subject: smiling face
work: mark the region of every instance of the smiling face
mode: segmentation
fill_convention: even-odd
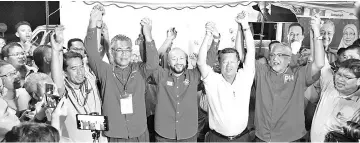
[[[0,68],[0,77],[2,80],[4,87],[10,90],[13,90],[14,88],[14,83],[16,83],[20,81],[20,75],[18,71],[10,64],[6,65],[5,65],[1,67]]]
[[[350,27],[346,27],[343,31],[343,40],[346,45],[349,46],[357,39],[356,35],[356,31]]]
[[[360,82],[359,78],[355,78],[357,77],[348,69],[344,68],[341,68],[335,73],[334,78],[334,84],[336,89],[341,93],[345,94],[346,95],[355,92],[358,88]]]
[[[67,67],[65,72],[65,76],[66,76],[68,80],[74,84],[79,85],[84,82],[85,78],[85,72],[83,60],[80,58],[71,58],[66,61],[68,66]]]
[[[225,53],[220,55],[220,62],[219,60],[221,70],[221,74],[227,76],[232,76],[236,75],[240,62],[238,58],[237,57],[236,53]]]
[[[125,67],[129,65],[131,61],[132,46],[131,43],[132,42],[126,41],[117,40],[114,44],[113,48],[112,49],[113,56],[115,64],[119,65],[121,67]]]
[[[17,68],[25,64],[27,59],[26,60],[26,55],[24,51],[21,47],[17,46],[13,46],[15,47],[9,48],[9,50],[8,57],[4,57],[4,60],[8,62],[13,65],[13,66]]]
[[[289,64],[291,59],[291,50],[290,48],[283,45],[277,43],[271,51],[269,56],[270,58],[269,64],[275,72],[281,73],[285,71]]]
[[[185,53],[185,52],[178,48],[175,48],[171,50],[168,55],[168,63],[170,67],[170,68],[174,73],[179,74],[185,71],[186,70],[187,62],[186,62],[188,57],[187,56]]]
[[[302,43],[301,42],[303,41],[304,37],[305,36],[301,33],[303,32],[301,27],[299,26],[294,26],[290,27],[288,34],[288,39],[289,43],[291,43],[295,41]]]
[[[326,23],[320,28],[320,32],[323,38],[323,45],[326,47],[328,47],[332,41],[335,31],[334,32],[335,28],[334,25],[330,23]]]

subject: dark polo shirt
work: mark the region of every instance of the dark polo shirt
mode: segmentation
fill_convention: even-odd
[[[109,126],[109,131],[104,132],[107,137],[128,139],[129,138],[138,137],[146,131],[147,127],[145,104],[145,92],[146,70],[154,70],[158,65],[158,55],[154,41],[146,43],[146,52],[147,56],[146,63],[131,63],[126,69],[122,69],[103,62],[97,50],[96,28],[88,30],[87,36],[85,41],[85,45],[89,58],[89,63],[90,67],[101,82],[101,90],[100,94],[103,101],[103,115],[108,116]],[[132,94],[133,114],[121,114],[120,95],[124,95],[125,92]]]
[[[304,93],[307,87],[314,83],[320,76],[320,72],[312,77],[311,74],[311,64],[307,64],[307,66],[297,67],[289,67],[285,73],[279,74],[273,71],[269,65],[263,65],[259,63],[256,63],[256,73],[255,77],[256,91],[255,123],[256,129],[256,136],[262,140],[269,142],[287,142],[296,140],[304,136],[306,132],[305,128],[304,105]]]
[[[159,68],[158,70],[154,72],[152,76],[153,76],[158,87],[157,99],[158,101],[156,106],[155,115],[155,130],[160,136],[171,139],[186,139],[192,137],[197,133],[198,125],[198,113],[197,92],[197,88],[200,81],[200,73],[197,68],[195,69],[187,69],[182,75],[178,77],[174,76],[172,72],[168,69]]]

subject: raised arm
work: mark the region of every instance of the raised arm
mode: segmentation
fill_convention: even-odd
[[[210,22],[209,21],[206,25],[206,33],[203,41],[201,45],[198,53],[198,57],[197,64],[202,77],[202,78],[206,78],[208,76],[209,72],[207,69],[206,59],[207,57],[207,46],[209,41],[212,37],[212,32],[214,25],[214,23]]]
[[[62,26],[62,30],[56,30],[56,39],[58,40],[55,40],[55,36],[54,38],[55,33],[52,33],[50,37],[51,46],[52,46],[51,73],[52,78],[54,82],[58,88],[59,95],[63,95],[63,94],[65,91],[64,83],[64,79],[62,65],[63,58],[62,55],[63,54],[62,50],[63,50],[62,46],[64,42],[63,38],[58,39],[60,38],[58,37],[62,37],[63,33],[63,31],[62,33],[63,28]]]
[[[243,34],[244,34],[242,28],[242,24],[239,22],[238,21],[236,17],[236,21],[238,22],[238,26],[236,38],[235,45],[236,50],[239,52],[240,61],[243,62],[244,62],[244,46],[243,39],[244,41]]]
[[[168,64],[167,61],[168,63],[167,56],[169,50],[170,52],[172,44],[177,35],[177,32],[173,26],[172,28],[168,29],[167,32],[167,37],[165,41],[164,41],[162,45],[159,49],[158,51],[161,58],[161,66],[164,68],[168,68]]]
[[[220,35],[220,34],[217,29],[215,25],[214,25],[212,33],[213,39],[212,37],[212,42],[207,52],[207,56],[206,61],[207,65],[211,66],[209,67],[214,67],[218,57],[218,50],[221,36]]]
[[[320,24],[321,20],[319,14],[315,14],[311,19],[311,27],[313,31],[313,36],[314,38],[312,39],[314,44],[314,52],[315,50],[314,57],[314,62],[312,63],[311,76],[312,76],[319,72],[321,69],[325,64],[325,53],[320,33]]]
[[[145,38],[145,50],[146,58],[145,62],[143,62],[145,65],[145,69],[147,70],[151,70],[156,69],[159,65],[159,57],[155,44],[154,39],[153,41],[151,30],[152,32],[152,22],[149,18],[146,18],[142,19],[140,24],[142,25],[142,31]]]
[[[246,11],[242,11],[242,12],[238,14],[235,20],[238,23],[239,27],[237,35],[242,35],[238,33],[241,33],[243,30],[247,48],[247,52],[245,57],[244,68],[248,68],[253,69],[255,68],[255,46],[253,36],[251,32],[250,27],[248,21],[248,14]],[[236,48],[241,56],[240,52],[243,52],[243,46],[240,46],[241,42],[237,41],[243,39],[239,37],[241,36],[237,36],[236,47]],[[240,30],[239,29],[242,28],[242,31]]]
[[[171,28],[167,30],[167,37],[165,41],[164,41],[162,45],[158,50],[159,54],[165,54],[168,48],[171,48],[171,46],[173,42],[177,35],[177,32],[174,27],[171,27]]]
[[[99,51],[100,51],[100,57],[103,58],[106,53],[107,59],[108,57],[109,62],[112,61],[113,58],[111,57],[112,55],[110,53],[110,40],[109,36],[108,29],[107,25],[103,22],[102,25],[101,34],[102,40],[99,40],[102,47]]]
[[[90,17],[89,25],[88,27],[88,31],[85,40],[85,48],[87,52],[89,63],[90,68],[94,71],[95,75],[100,79],[105,73],[107,64],[104,62],[102,60],[98,51],[99,48],[97,36],[97,29],[101,27],[102,21],[102,11],[94,7],[91,12]]]

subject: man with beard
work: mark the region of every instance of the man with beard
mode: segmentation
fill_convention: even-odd
[[[290,61],[290,57],[292,53],[291,49],[289,46],[282,44],[276,44],[270,52],[270,59],[268,65],[256,64],[255,82],[256,86],[256,99],[255,116],[256,142],[279,142],[302,141],[303,136],[306,134],[304,112],[304,95],[305,89],[315,82],[319,77],[320,71],[324,64],[324,49],[322,48],[322,44],[320,32],[320,19],[318,14],[313,16],[311,22],[311,27],[314,32],[314,49],[315,60],[311,63],[304,66],[299,66],[293,67],[289,66]]]
[[[205,54],[207,50],[207,43],[213,30],[213,28],[211,24],[206,25],[206,34],[199,51],[198,65],[205,88],[209,106],[208,108],[209,118],[209,126],[211,130],[207,134],[205,140],[207,142],[246,142],[250,141],[249,135],[249,131],[247,128],[249,109],[250,94],[255,72],[255,46],[248,22],[248,14],[243,11],[235,18],[238,25],[237,36],[235,45],[236,49],[232,48],[225,48],[219,52],[220,73],[215,73],[211,67],[206,65],[206,58]],[[247,47],[247,51],[246,56],[243,55],[242,42],[242,32],[244,35]],[[245,60],[243,68],[239,69],[239,65],[243,56]]]
[[[151,77],[156,85],[158,90],[156,95],[157,103],[155,110],[155,129],[156,133],[155,140],[158,142],[171,142],[175,141],[186,142],[197,142],[198,118],[197,88],[200,81],[200,74],[197,68],[192,69],[188,69],[188,56],[182,49],[175,47],[171,49],[167,47],[168,53],[163,50],[158,50],[168,58],[162,58],[162,64],[167,63],[167,65],[158,66],[157,70],[152,73]],[[176,32],[172,27],[169,34],[174,35]],[[211,46],[216,46],[216,44]]]
[[[149,134],[147,129],[147,125],[145,103],[145,85],[147,77],[147,71],[153,71],[158,65],[158,55],[152,35],[151,31],[152,27],[152,23],[150,19],[146,18],[142,19],[140,23],[142,27],[142,31],[145,38],[146,59],[139,63],[131,63],[130,58],[132,50],[132,44],[131,39],[126,36],[120,34],[115,36],[111,41],[110,46],[112,56],[114,61],[114,65],[108,64],[102,61],[97,49],[98,49],[98,42],[97,29],[102,27],[101,26],[103,15],[101,11],[97,9],[93,9],[90,16],[89,28],[85,42],[85,46],[89,59],[89,63],[90,67],[98,78],[101,83],[101,95],[103,103],[103,114],[108,117],[110,130],[104,133],[108,138],[109,142],[145,142],[149,141]]]
[[[26,54],[24,50],[19,43],[12,42],[4,46],[1,53],[2,55],[2,59],[13,65],[20,73],[20,77],[23,81],[29,74],[36,72],[38,70],[34,68],[26,65]]]

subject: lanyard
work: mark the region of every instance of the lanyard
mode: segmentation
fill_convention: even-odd
[[[130,72],[125,83],[123,87],[123,89],[126,95],[127,85],[130,79],[132,72],[133,70],[131,65],[130,70]],[[113,74],[120,83],[122,83],[120,79],[115,73],[115,66],[113,66]],[[115,84],[116,82],[116,87],[117,87],[120,93],[120,97],[123,98],[121,94],[121,90],[118,88],[120,87],[116,81]]]
[[[87,115],[88,113],[88,112],[85,106],[86,105],[89,98],[90,90],[88,89],[87,80],[86,78],[83,83],[80,87],[80,91],[82,97],[83,95],[83,93],[81,89],[82,89],[82,85],[86,86],[85,87],[85,91],[86,97],[85,96],[83,104],[80,104],[79,101],[80,100],[77,96],[77,95],[75,91],[69,83],[68,80],[65,79],[65,83],[68,88],[71,92],[73,97],[77,100],[78,105],[83,108]],[[70,100],[74,106],[78,113],[81,113],[78,109],[76,105],[72,100],[70,97]],[[96,108],[96,102],[95,104],[95,110]],[[91,109],[88,106],[89,110]]]

